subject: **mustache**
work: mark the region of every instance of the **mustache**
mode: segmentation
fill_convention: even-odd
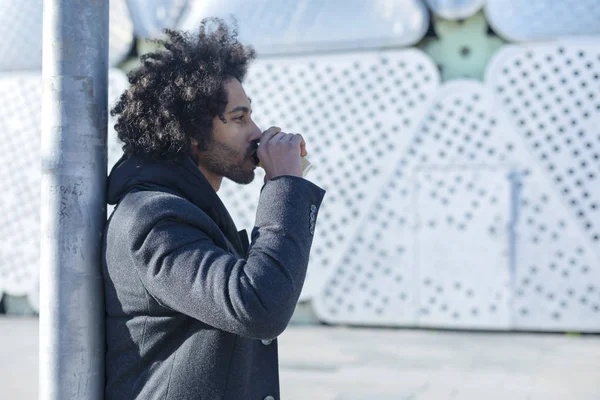
[[[249,147],[249,152],[250,154],[256,152],[257,152],[259,146],[259,142],[255,141],[256,142],[252,142],[252,143]]]
[[[249,148],[249,152],[248,154],[255,164],[258,165],[259,161],[259,159],[257,153],[259,145],[258,142],[253,142],[251,146]]]

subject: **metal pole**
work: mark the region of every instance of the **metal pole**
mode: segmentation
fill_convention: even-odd
[[[107,130],[108,32],[109,0],[44,0],[43,37],[43,97],[41,153],[42,173],[40,303],[40,400],[79,400],[102,399],[104,395],[104,310],[101,268],[101,237],[106,218],[105,189],[107,161],[106,139]]]

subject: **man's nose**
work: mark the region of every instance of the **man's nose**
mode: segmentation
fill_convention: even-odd
[[[252,133],[250,136],[249,141],[252,142],[259,141],[262,135],[262,132],[258,126],[253,121]]]

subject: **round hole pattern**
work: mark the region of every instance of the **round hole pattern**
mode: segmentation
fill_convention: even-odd
[[[600,141],[600,75],[600,45],[580,45],[573,41],[547,45],[533,45],[516,49],[508,49],[498,55],[494,64],[490,66],[488,73],[488,84],[496,94],[498,99],[508,110],[510,118],[562,196],[564,202],[568,204],[574,218],[600,250]]]
[[[564,40],[552,43],[510,47],[499,53],[488,68],[486,82],[506,111],[513,126],[525,143],[552,187],[553,196],[533,196],[523,195],[521,199],[520,220],[527,235],[523,239],[535,243],[545,243],[549,251],[537,254],[529,269],[518,269],[517,285],[526,286],[518,289],[516,301],[532,305],[527,319],[519,320],[527,327],[576,327],[580,329],[595,329],[598,318],[594,307],[598,300],[585,297],[583,302],[567,301],[581,294],[581,287],[586,281],[597,279],[600,251],[600,233],[598,205],[600,201],[600,189],[596,181],[600,168],[600,101],[597,95],[600,91],[600,46],[581,40]],[[550,204],[554,198],[566,206],[569,214],[549,222],[544,215],[554,208]],[[543,284],[535,285],[535,276],[541,272],[552,276],[543,275]],[[581,247],[564,248],[566,243],[580,241]]]
[[[368,275],[360,285],[353,287],[340,276],[332,276],[321,296],[317,297],[316,306],[320,317],[330,322],[359,323],[363,321],[384,325],[424,325],[447,324],[496,327],[508,325],[507,293],[508,257],[507,225],[509,208],[509,185],[507,169],[492,169],[488,172],[494,179],[475,173],[484,166],[504,164],[516,145],[498,132],[498,119],[489,113],[489,106],[480,90],[465,90],[470,84],[453,84],[436,96],[440,101],[434,101],[402,155],[387,177],[379,195],[362,223],[362,228],[356,239],[347,248],[345,259],[358,260],[365,268],[358,273]],[[449,236],[469,240],[478,239],[482,248],[493,247],[499,261],[492,271],[499,270],[499,274],[487,277],[487,281],[495,290],[478,290],[467,281],[471,278],[466,262],[490,265],[489,261],[482,262],[481,257],[469,258],[457,251],[447,267],[450,275],[459,274],[460,282],[441,280],[439,268],[435,259],[427,260],[427,264],[414,262],[431,249],[420,248],[422,242],[426,244],[428,234],[438,238]],[[372,314],[371,309],[363,306],[371,295],[364,291],[365,287],[386,287],[383,292],[403,295],[407,302],[389,302],[383,313]],[[350,285],[350,290],[344,301],[352,305],[352,313],[341,311],[330,299],[337,296],[336,288]],[[393,280],[384,275],[374,273],[368,266],[379,264],[401,279]],[[452,251],[451,244],[435,248],[438,253]],[[466,296],[454,299],[450,287]],[[491,293],[501,293],[501,298],[484,298]],[[488,306],[476,308],[478,302],[485,302]],[[343,259],[336,272],[345,268]],[[435,304],[428,303],[425,299],[434,299]],[[452,170],[436,166],[452,166]],[[415,242],[415,235],[424,237]]]
[[[415,170],[414,177],[415,246],[416,250],[415,263],[419,301],[418,320],[420,326],[480,327],[484,328],[505,329],[510,326],[510,228],[511,191],[510,168],[506,166],[452,166],[419,168]]]
[[[475,82],[457,81],[444,85],[438,92],[411,141],[388,174],[379,195],[367,212],[361,224],[362,228],[351,241],[340,264],[336,266],[315,304],[319,317],[329,322],[357,323],[364,321],[385,325],[476,326],[545,329],[572,328],[598,330],[599,324],[593,307],[597,299],[585,293],[585,301],[570,302],[569,310],[555,308],[570,297],[579,298],[587,285],[600,279],[600,265],[594,246],[577,224],[543,167],[530,151],[526,142],[507,121],[507,117],[487,88]],[[420,259],[435,240],[460,241],[456,246],[471,246],[472,258],[447,263],[463,268],[480,257],[480,263],[470,269],[485,271],[491,260],[499,264],[495,267],[497,283],[476,277],[477,272],[456,273],[460,280],[449,279],[440,269],[441,262],[433,262],[436,255],[426,254],[430,258]],[[382,313],[373,313],[371,307],[366,307],[370,288],[386,288],[379,291],[409,299],[411,305],[389,302]],[[511,171],[509,192],[502,177],[508,166]],[[473,169],[481,169],[482,178],[474,181]],[[506,192],[512,193],[511,207],[507,207]],[[344,307],[332,302],[332,298],[340,298]],[[455,301],[451,296],[464,296],[464,302]],[[492,168],[488,175],[482,175],[489,166],[504,166]],[[390,270],[392,279],[378,272]],[[510,252],[509,242],[514,242],[515,253]],[[443,244],[434,248],[438,251],[449,245]],[[468,301],[483,296],[480,302]],[[432,173],[436,168],[443,172]]]
[[[3,159],[0,168],[0,180],[5,190],[0,199],[1,220],[0,225],[0,290],[15,295],[25,295],[39,269],[39,241],[40,169],[39,165],[41,113],[41,79],[32,75],[0,77],[0,97],[2,104],[0,110],[2,129],[2,137]]]
[[[349,238],[359,227],[360,220],[380,184],[383,174],[410,139],[427,101],[438,87],[439,76],[433,63],[418,50],[408,50],[376,54],[368,53],[321,57],[283,58],[260,61],[251,68],[245,90],[252,99],[254,119],[263,130],[272,125],[283,127],[284,131],[302,133],[306,140],[309,159],[314,166],[307,178],[328,191],[320,211],[302,298],[308,298],[319,289],[332,266],[336,264]],[[219,194],[239,228],[251,231],[264,174],[260,170],[252,184],[243,187],[224,180]]]

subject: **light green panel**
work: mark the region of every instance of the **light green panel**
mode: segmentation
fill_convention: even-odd
[[[434,16],[433,25],[438,38],[426,38],[417,46],[430,55],[440,67],[443,81],[460,78],[469,78],[482,80],[484,75],[485,67],[492,56],[505,42],[494,34],[488,34],[488,26],[483,14],[481,12],[463,21],[450,21]]]

